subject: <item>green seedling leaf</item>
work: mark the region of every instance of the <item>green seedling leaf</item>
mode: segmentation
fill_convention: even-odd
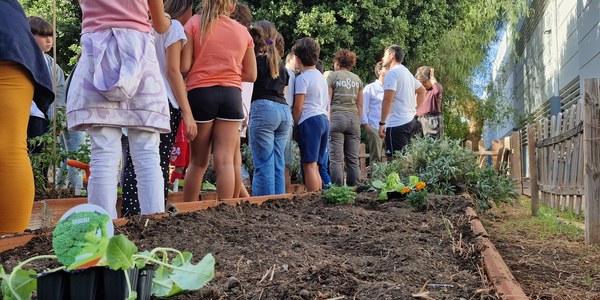
[[[137,298],[137,292],[135,291],[130,291],[129,297],[128,297],[124,300],[136,300]]]
[[[142,259],[138,259],[134,261],[136,262],[135,263],[137,268],[140,269],[144,268],[146,265],[146,260]],[[145,251],[138,253],[138,255],[146,257],[150,257],[150,252],[146,250]]]
[[[1,298],[9,300],[16,299],[12,296],[12,292],[11,292],[9,287],[8,286],[8,277],[4,271],[3,267],[1,265],[0,268],[0,280],[1,278],[0,290],[3,297]]]
[[[182,251],[183,260],[182,262],[182,257],[179,255],[175,256],[172,261],[172,265],[177,267],[185,265],[183,264],[185,263],[190,262],[193,256],[193,254],[192,253],[188,251],[184,251],[183,253]]]
[[[382,190],[379,194],[378,198],[376,199],[379,200],[388,200],[387,192],[386,190]]]
[[[189,262],[187,262],[173,271],[171,278],[175,284],[185,290],[196,290],[201,288],[214,277],[214,270],[215,260],[212,254],[208,253],[198,264],[194,265]]]
[[[202,190],[205,190],[216,191],[216,186],[211,183],[207,181],[204,181],[202,185]]]
[[[16,267],[12,274],[8,277],[4,274],[2,283],[3,299],[15,299],[19,300],[30,299],[34,290],[35,290],[37,286],[35,276],[36,272],[33,270],[24,270]]]
[[[384,188],[385,187],[385,183],[380,180],[376,180],[372,182],[372,186],[377,189],[380,190]]]
[[[416,186],[419,180],[420,179],[416,176],[409,176],[409,187],[412,188]]]
[[[106,256],[107,261],[110,268],[114,270],[126,270],[132,268],[134,264],[133,254],[137,253],[138,251],[137,247],[128,239],[123,235],[118,235],[112,237],[109,242],[107,247]]]
[[[151,290],[152,294],[159,297],[168,297],[170,293],[173,288],[173,282],[170,278],[172,272],[163,266],[159,266],[153,273],[153,280],[152,278],[153,284]]]

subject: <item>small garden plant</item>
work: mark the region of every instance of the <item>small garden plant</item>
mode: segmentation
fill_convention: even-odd
[[[214,277],[215,258],[209,253],[197,264],[192,264],[192,254],[188,252],[182,252],[175,249],[161,247],[139,253],[136,245],[123,235],[114,236],[109,238],[109,230],[112,235],[112,226],[107,230],[107,224],[112,225],[110,218],[105,214],[92,211],[84,211],[70,214],[62,218],[54,231],[53,238],[53,247],[56,255],[44,255],[32,257],[18,264],[8,275],[0,265],[0,291],[4,300],[24,300],[31,299],[33,293],[37,288],[37,272],[32,269],[23,269],[27,265],[38,260],[57,260],[63,266],[49,270],[44,270],[43,275],[63,270],[71,270],[97,266],[106,266],[113,270],[123,270],[128,290],[128,300],[137,299],[137,292],[133,290],[128,270],[135,268],[142,269],[149,264],[156,267],[153,273],[151,294],[158,297],[168,297],[186,291],[200,289]]]
[[[322,191],[322,197],[329,203],[351,203],[349,204],[355,203],[356,195],[355,190],[351,187],[347,186],[343,186],[331,185],[329,188]]]
[[[387,177],[384,182],[380,180],[373,180],[372,187],[380,191],[377,200],[388,200],[388,193],[395,192],[400,194],[406,196],[408,202],[413,208],[422,209],[426,202],[428,194],[426,188],[426,183],[422,181],[421,182],[417,176],[409,176],[407,185],[402,182],[398,173],[392,172]]]

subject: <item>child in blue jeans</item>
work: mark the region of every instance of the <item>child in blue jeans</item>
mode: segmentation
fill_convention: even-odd
[[[322,181],[319,171],[319,166],[325,163],[329,131],[329,122],[327,117],[328,97],[328,88],[326,80],[316,66],[320,52],[320,46],[315,40],[309,37],[297,40],[292,49],[296,59],[297,66],[301,73],[295,80],[295,94],[293,110],[294,125],[297,126],[297,139],[300,153],[306,189],[308,192],[322,189]]]

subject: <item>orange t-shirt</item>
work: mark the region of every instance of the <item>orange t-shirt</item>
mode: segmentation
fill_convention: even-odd
[[[214,21],[211,27],[201,42],[199,37],[200,19],[199,15],[194,15],[185,25],[186,32],[192,36],[194,49],[192,66],[186,79],[186,86],[188,91],[194,88],[216,86],[224,86],[241,87],[241,76],[242,62],[247,49],[254,47],[253,41],[247,29],[236,21],[224,16]]]

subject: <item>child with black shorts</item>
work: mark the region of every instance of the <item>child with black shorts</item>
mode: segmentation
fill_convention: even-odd
[[[294,124],[297,128],[297,138],[304,175],[305,186],[308,192],[322,189],[322,180],[319,174],[319,168],[325,161],[329,132],[329,121],[327,117],[328,97],[328,86],[326,80],[316,66],[320,52],[320,45],[309,36],[298,40],[292,49],[296,59],[296,63],[301,73],[295,80],[295,94],[293,110]]]

